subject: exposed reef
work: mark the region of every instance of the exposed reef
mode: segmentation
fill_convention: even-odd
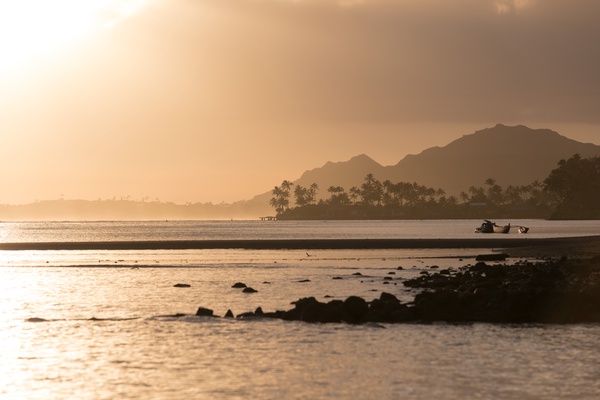
[[[489,265],[483,262],[456,270],[444,269],[432,274],[425,274],[404,282],[405,286],[421,290],[410,303],[402,303],[395,295],[384,292],[376,299],[369,301],[353,295],[343,300],[332,300],[328,302],[321,302],[312,297],[302,298],[292,303],[295,307],[284,311],[264,312],[260,306],[256,311],[239,314],[236,318],[272,318],[324,323],[335,322],[358,324],[370,322],[385,323],[425,323],[438,322],[461,323],[479,322],[500,323],[551,323],[560,324],[600,322],[600,256],[584,260],[562,258],[558,260],[550,260],[536,263],[522,262],[511,265]]]

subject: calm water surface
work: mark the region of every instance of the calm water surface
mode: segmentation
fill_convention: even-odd
[[[466,238],[481,237],[475,233],[475,228],[481,225],[482,220],[434,220],[396,221],[237,221],[140,221],[74,222],[14,222],[0,223],[0,242],[82,241],[139,240],[192,240],[215,239],[304,239],[425,238]],[[498,225],[511,224],[514,228],[506,238],[518,237],[516,226],[526,226],[531,229],[527,236],[532,238],[594,235],[600,234],[600,221],[580,221],[510,220],[505,221],[497,220]]]
[[[481,398],[485,399],[594,398],[600,397],[600,325],[384,325],[350,326],[342,324],[311,324],[281,321],[250,321],[194,317],[197,306],[210,307],[220,316],[230,309],[236,314],[262,306],[263,310],[288,309],[291,301],[307,296],[341,298],[356,294],[370,300],[387,291],[409,302],[414,293],[405,289],[401,282],[434,265],[455,268],[473,262],[472,257],[482,251],[465,249],[415,250],[287,251],[202,250],[188,251],[0,252],[0,399],[175,399],[188,398],[211,399],[320,399]],[[4,242],[31,241],[157,240],[260,238],[470,237],[480,221],[383,221],[290,223],[245,221],[176,222],[4,223],[0,230]],[[531,237],[600,234],[599,222],[573,223],[530,220],[513,222],[531,227]],[[230,287],[241,280],[259,291],[250,295]],[[190,288],[175,288],[175,283],[188,283]],[[44,318],[46,322],[27,322],[31,318]],[[188,316],[175,318],[177,312]]]

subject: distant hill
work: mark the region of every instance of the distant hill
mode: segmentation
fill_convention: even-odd
[[[501,186],[516,185],[526,185],[536,180],[542,182],[557,165],[559,160],[567,159],[577,152],[583,157],[600,156],[600,146],[576,141],[563,136],[549,129],[532,129],[525,126],[507,126],[499,124],[491,128],[484,129],[462,137],[443,147],[430,148],[416,155],[408,155],[394,166],[382,166],[366,155],[359,155],[345,162],[328,162],[324,166],[307,171],[293,183],[307,187],[314,183],[318,183],[320,197],[328,197],[327,188],[331,186],[341,186],[348,190],[353,186],[359,187],[367,174],[372,173],[376,179],[382,181],[389,180],[393,182],[415,182],[428,187],[444,189],[448,195],[456,195],[472,186],[484,186],[485,179],[492,178]],[[268,201],[271,196],[269,192],[254,198]]]
[[[353,186],[359,186],[363,181],[365,176],[370,173],[377,177],[386,176],[386,167],[382,166],[366,155],[362,154],[354,157],[345,162],[339,162],[335,163],[331,162],[326,163],[323,167],[314,169],[307,171],[294,183],[307,187],[316,182],[319,186],[321,194],[325,193],[330,186],[342,186],[347,190]]]
[[[330,186],[342,186],[347,190],[354,186],[359,186],[363,181],[365,176],[370,173],[374,175],[378,180],[380,176],[385,176],[386,168],[375,161],[366,155],[362,154],[354,157],[347,161],[343,162],[328,162],[322,167],[317,168],[304,172],[299,179],[293,181],[294,185],[300,185],[304,187],[310,187],[311,184],[317,183],[319,187],[318,194],[319,198],[329,198],[327,190]],[[271,191],[254,197],[253,201],[268,203],[272,196]],[[281,184],[277,181],[273,186]]]
[[[446,146],[430,148],[417,155],[408,155],[394,166],[386,168],[385,179],[396,181],[414,181],[425,186],[444,189],[448,194],[456,194],[466,190],[471,186],[483,186],[485,180],[489,178],[496,179],[496,183],[502,186],[513,185],[525,185],[537,180],[541,182],[547,177],[551,170],[555,169],[559,160],[566,159],[578,152],[583,158],[600,155],[600,146],[578,142],[563,136],[549,129],[532,129],[525,126],[507,126],[499,124],[492,128],[484,129],[456,140]]]
[[[342,186],[348,191],[352,186],[360,187],[366,175],[371,174],[380,181],[413,182],[436,189],[444,189],[447,195],[457,195],[473,186],[485,186],[485,180],[492,177],[500,186],[517,185],[526,185],[536,180],[542,182],[557,165],[559,160],[569,158],[577,152],[584,158],[600,155],[600,146],[578,142],[547,129],[531,129],[525,126],[507,126],[499,124],[494,127],[478,131],[462,137],[443,147],[430,148],[416,155],[409,155],[393,166],[383,166],[364,154],[356,156],[345,162],[329,162],[321,167],[307,171],[292,183],[306,187],[314,183],[319,185],[318,198],[330,198],[327,189],[331,186]],[[194,204],[178,205],[170,203],[116,200],[87,201],[83,200],[52,200],[23,205],[0,205],[0,220],[58,220],[153,219],[205,219],[256,218],[275,214],[269,203],[272,196],[270,190],[247,201],[241,201],[231,204]],[[273,186],[281,184],[274,181]]]

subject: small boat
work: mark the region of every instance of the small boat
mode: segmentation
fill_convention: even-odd
[[[494,225],[496,224],[488,220],[484,220],[484,221],[480,227],[476,228],[475,232],[478,233],[493,233],[494,231]]]
[[[520,226],[518,228],[518,233],[523,234],[527,233],[529,230],[529,228],[528,227]]]
[[[510,222],[508,225],[500,226],[494,223],[493,226],[493,232],[496,233],[509,233],[510,229]]]
[[[502,226],[498,225],[494,222],[488,220],[484,220],[484,221],[480,227],[476,228],[476,233],[509,233],[510,229],[510,223],[507,225]]]

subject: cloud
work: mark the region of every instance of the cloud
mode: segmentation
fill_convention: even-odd
[[[498,14],[504,14],[512,12],[517,12],[521,10],[529,7],[534,4],[534,0],[495,0],[495,7]]]
[[[260,78],[265,85],[260,88],[267,98],[277,99],[277,104],[267,106],[298,118],[374,121],[421,120],[517,120],[524,115],[532,119],[598,120],[600,116],[591,111],[600,89],[594,70],[600,70],[600,57],[594,49],[600,38],[600,29],[595,20],[600,2],[589,0],[535,2],[531,0],[459,0],[450,2],[437,0],[413,1],[366,0],[347,8],[333,9],[332,5],[343,5],[339,0],[286,2],[258,1],[248,18],[256,18],[251,25],[240,25],[246,42],[251,42],[255,53],[262,57],[259,65],[252,59],[237,60],[246,67],[240,88],[246,87],[247,79]],[[235,48],[238,40],[231,37],[231,48]],[[277,26],[269,27],[269,21],[278,20]],[[497,18],[500,14],[519,18]],[[253,26],[262,26],[260,33]]]
[[[524,118],[542,121],[553,119],[584,122],[600,121],[595,109],[600,100],[600,82],[596,77],[600,64],[600,54],[597,50],[600,32],[595,16],[600,14],[600,2],[593,0],[544,0],[361,0],[163,0],[160,7],[145,14],[154,21],[141,24],[135,29],[123,23],[122,32],[137,32],[118,40],[114,52],[97,63],[86,76],[87,82],[74,85],[82,88],[106,80],[112,68],[118,78],[111,78],[115,82],[126,82],[128,93],[140,94],[143,103],[150,102],[149,92],[165,91],[157,103],[184,96],[192,98],[173,113],[194,108],[188,104],[197,104],[205,118],[222,119],[234,114],[238,120],[262,121],[337,123],[395,123],[399,121],[457,122],[472,121],[509,121]],[[112,21],[143,2],[127,0],[110,13]]]

